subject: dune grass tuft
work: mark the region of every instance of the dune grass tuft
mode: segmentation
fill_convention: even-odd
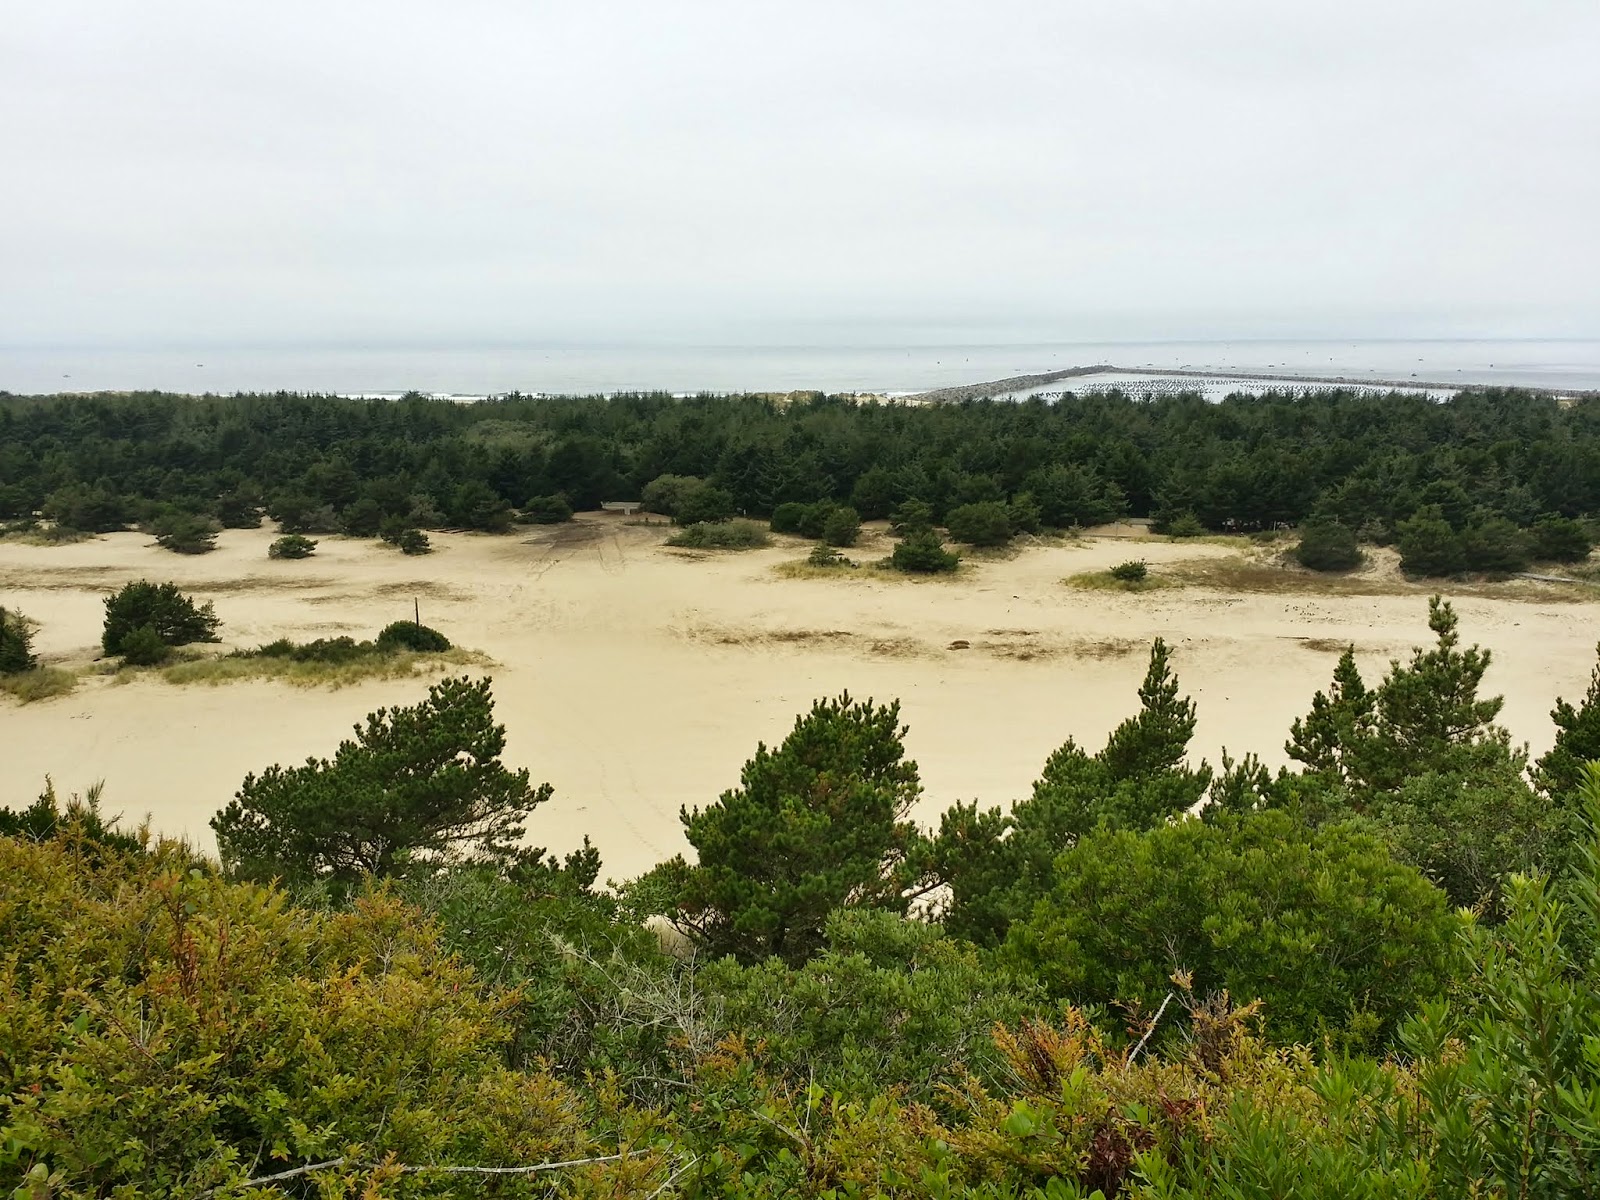
[[[170,684],[203,684],[211,686],[256,679],[276,680],[300,687],[322,687],[335,689],[371,680],[404,678],[441,671],[451,666],[488,665],[491,660],[476,652],[455,649],[440,653],[403,652],[365,655],[338,662],[298,661],[290,658],[263,656],[222,656],[198,658],[153,669],[149,673],[131,669],[118,672],[119,681],[142,674],[154,673]]]
[[[78,676],[75,672],[53,667],[41,667],[31,670],[12,674],[0,675],[0,691],[15,697],[21,703],[26,704],[68,694],[77,686]]]

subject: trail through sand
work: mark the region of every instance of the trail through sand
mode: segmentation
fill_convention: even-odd
[[[783,578],[774,568],[810,548],[794,540],[746,554],[694,555],[662,547],[664,530],[588,515],[571,524],[502,537],[436,534],[437,553],[410,559],[374,542],[323,537],[314,558],[291,563],[267,559],[272,530],[225,532],[211,555],[176,557],[135,532],[55,548],[0,543],[0,602],[41,621],[36,648],[51,661],[84,662],[95,654],[105,592],[131,579],[172,580],[217,607],[226,647],[345,634],[366,638],[420,604],[423,619],[463,646],[492,656],[498,717],[509,727],[507,760],[554,784],[556,797],[529,821],[532,842],[565,851],[590,835],[611,878],[630,877],[686,847],[678,809],[707,804],[732,785],[758,741],[777,742],[812,700],[848,689],[854,696],[899,700],[926,791],[919,817],[928,823],[956,799],[1004,805],[1025,795],[1049,753],[1069,735],[1093,749],[1135,707],[1150,638],[1168,638],[1182,683],[1200,707],[1193,757],[1253,751],[1277,765],[1290,723],[1328,681],[1340,646],[1353,641],[1370,683],[1391,659],[1426,641],[1426,588],[1383,595],[1231,594],[1193,587],[1133,594],[1072,590],[1062,578],[1142,555],[1153,566],[1236,555],[1224,546],[1101,539],[1028,548],[1010,559],[978,562],[956,580]],[[89,678],[71,696],[20,706],[0,695],[0,805],[31,801],[48,773],[65,793],[105,780],[106,809],[213,848],[207,821],[252,770],[329,754],[370,709],[420,699],[427,679],[374,682],[331,692],[260,681],[215,687]],[[1494,649],[1486,690],[1507,696],[1502,722],[1540,754],[1555,736],[1547,714],[1558,695],[1577,700],[1585,688],[1600,631],[1600,604],[1491,598],[1456,590],[1464,640]],[[872,561],[892,545],[876,530],[853,555]]]

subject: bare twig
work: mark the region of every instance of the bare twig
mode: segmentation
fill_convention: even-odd
[[[686,1172],[699,1162],[699,1156],[694,1156],[684,1163],[676,1170],[660,1185],[647,1196],[644,1200],[655,1200],[666,1192],[671,1185]]]
[[[347,1160],[342,1157],[321,1162],[309,1164],[270,1175],[252,1178],[235,1183],[212,1188],[200,1194],[205,1198],[220,1192],[240,1188],[256,1188],[298,1177],[320,1170],[332,1169],[346,1165]]]
[[[1174,993],[1169,992],[1164,999],[1150,1023],[1149,1027],[1144,1035],[1129,1054],[1127,1060],[1127,1064],[1131,1065],[1153,1034],[1167,1006],[1174,997]]]
[[[497,1176],[533,1174],[580,1166],[615,1162],[649,1152],[641,1149],[624,1152],[613,1155],[520,1166],[460,1166],[438,1165],[399,1166],[399,1172],[409,1174],[430,1173],[460,1175],[492,1175]]]
[[[253,1189],[300,1177],[318,1171],[348,1166],[386,1166],[402,1174],[435,1174],[496,1176],[527,1175],[583,1166],[615,1162],[650,1152],[643,1148],[610,1155],[528,1165],[506,1166],[401,1165],[351,1163],[344,1157],[308,1164],[266,1176],[255,1177],[216,1187],[200,1194],[205,1197],[236,1189]]]

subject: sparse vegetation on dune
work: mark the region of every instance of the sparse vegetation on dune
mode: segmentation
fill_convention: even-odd
[[[698,522],[686,525],[668,538],[665,545],[676,548],[728,550],[745,550],[762,548],[771,544],[770,535],[760,523],[746,520],[731,520],[720,522]]]
[[[0,691],[25,704],[49,699],[68,694],[77,687],[78,677],[76,672],[54,667],[45,666],[9,674],[0,674]]]

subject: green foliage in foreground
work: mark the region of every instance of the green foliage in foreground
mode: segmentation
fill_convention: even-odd
[[[1221,991],[1262,1000],[1275,1039],[1312,1042],[1332,1033],[1342,1044],[1375,1050],[1386,1044],[1403,1018],[1441,991],[1449,976],[1458,919],[1447,911],[1445,896],[1413,868],[1393,862],[1381,838],[1341,825],[1315,831],[1283,811],[1218,816],[1214,821],[1185,818],[1144,831],[1101,829],[1080,840],[1054,864],[1055,886],[1025,921],[1012,927],[1006,949],[1056,995],[1081,1003],[1139,1002],[1152,1009],[1169,989],[1173,970],[1187,971],[1202,995]]]
[[[332,760],[308,759],[304,766],[286,769],[276,766],[246,778],[237,796],[211,821],[225,865],[244,878],[327,879],[348,886],[366,875],[387,876],[413,861],[444,861],[463,854],[490,859],[508,858],[523,835],[525,817],[553,793],[548,784],[533,788],[527,770],[509,771],[499,760],[505,737],[504,727],[493,722],[489,681],[460,678],[433,684],[425,701],[409,708],[380,709],[356,727],[356,740],[342,742]]]
[[[155,584],[143,580],[126,585],[105,599],[106,613],[102,637],[102,648],[107,655],[125,654],[124,643],[135,631],[148,628],[164,646],[177,646],[200,642],[216,642],[219,621],[210,602],[198,606],[173,583]]]
[[[1600,956],[1600,773],[1584,781],[1588,831],[1568,879],[1512,881],[1502,927],[1466,923],[1456,985],[1402,1025],[1403,1055],[1380,1059],[1263,1042],[1256,1008],[1172,985],[1174,1001],[1115,1030],[1075,1004],[1035,1016],[1028,987],[933,931],[867,912],[832,919],[823,951],[804,967],[672,964],[637,945],[609,954],[591,939],[607,924],[580,882],[523,885],[526,905],[488,903],[472,879],[520,892],[477,866],[413,892],[451,927],[381,888],[328,912],[301,907],[273,888],[229,882],[172,843],[148,853],[104,842],[70,810],[39,836],[0,838],[0,1173],[0,1186],[54,1197],[239,1195],[248,1181],[307,1166],[304,1175],[252,1189],[259,1196],[516,1196],[733,1198],[943,1197],[947,1200],[1057,1200],[1100,1192],[1133,1200],[1217,1200],[1285,1196],[1422,1200],[1475,1195],[1555,1200],[1591,1194],[1600,1162]],[[522,981],[592,1034],[617,1071],[587,1071],[584,1045],[564,1041],[555,1061],[504,1056],[529,990],[502,991],[489,943],[458,923],[499,912],[487,934],[567,946],[573,973],[557,963]],[[440,1168],[519,1167],[596,1159],[527,1178],[443,1174]],[[445,950],[462,938],[485,968],[475,972]]]
[[[699,863],[677,860],[613,891],[595,889],[601,862],[589,845],[560,860],[517,848],[525,815],[550,794],[504,766],[487,681],[445,680],[414,708],[377,711],[332,760],[253,775],[214,825],[234,884],[175,844],[146,852],[84,804],[46,799],[0,821],[0,1187],[63,1197],[239,1194],[333,1196],[807,1197],[934,1196],[956,1200],[1306,1196],[1400,1198],[1590,1195],[1600,1160],[1600,769],[1584,761],[1600,722],[1600,676],[1580,705],[1557,705],[1558,745],[1534,770],[1495,723],[1500,702],[1478,696],[1489,655],[1460,643],[1454,610],[1436,597],[1428,614],[1434,638],[1369,688],[1348,653],[1291,736],[1295,775],[1224,755],[1217,771],[1186,757],[1196,718],[1163,642],[1153,645],[1136,712],[1092,755],[1068,738],[1012,813],[957,804],[931,839],[909,821],[921,788],[893,705],[819,702],[775,751],[762,746],[718,804],[682,815]],[[681,959],[662,953],[645,915],[663,912],[694,940]],[[526,1175],[443,1175],[443,1167],[524,1167],[576,1157],[602,1160]],[[910,915],[932,901],[942,923]]]

